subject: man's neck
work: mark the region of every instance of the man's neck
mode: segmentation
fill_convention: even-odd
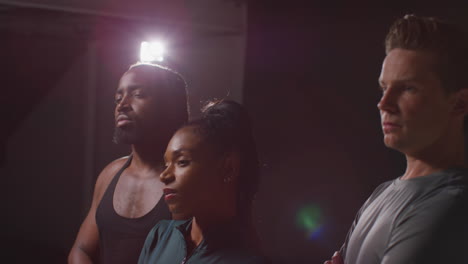
[[[415,154],[406,154],[407,166],[406,170],[401,179],[405,180],[428,175],[435,172],[457,167],[467,167],[465,158],[464,141],[462,140],[448,140],[450,141],[443,144],[439,143]]]
[[[151,171],[157,170],[158,171],[162,169],[164,164],[164,159],[163,157],[166,146],[163,146],[163,144],[153,143],[153,144],[150,143],[146,144],[131,144],[132,152],[132,166],[137,167],[141,172],[146,170]]]

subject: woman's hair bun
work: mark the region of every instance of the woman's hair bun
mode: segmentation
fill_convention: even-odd
[[[244,107],[240,104],[234,101],[230,100],[218,100],[216,101],[212,101],[206,104],[206,105],[202,110],[202,118],[209,122],[211,126],[218,128],[225,128],[239,130],[243,130],[246,132],[251,132],[250,123],[250,119],[248,114]]]

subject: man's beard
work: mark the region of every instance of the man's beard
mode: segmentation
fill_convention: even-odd
[[[156,122],[152,123],[146,122],[145,125],[140,125],[135,122],[131,126],[117,127],[114,128],[113,142],[116,144],[150,144],[161,143],[166,142],[163,144],[167,145],[174,132],[174,131],[167,129],[167,126],[162,128],[158,126]]]
[[[138,142],[141,138],[141,136],[137,129],[135,127],[127,128],[123,128],[115,127],[114,132],[113,138],[113,142],[116,144],[134,144]]]

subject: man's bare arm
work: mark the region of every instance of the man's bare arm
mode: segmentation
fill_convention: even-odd
[[[107,187],[115,174],[123,166],[127,159],[128,158],[122,158],[111,163],[102,171],[97,180],[94,190],[93,200],[89,211],[81,226],[73,246],[69,254],[68,259],[68,264],[89,264],[95,262],[97,256],[99,252],[99,233],[95,218],[97,208]]]
[[[91,264],[96,257],[98,253],[99,239],[99,235],[97,227],[95,220],[95,213],[96,209],[93,205],[87,216],[83,222],[78,233],[77,237],[68,257],[68,263],[73,264]]]

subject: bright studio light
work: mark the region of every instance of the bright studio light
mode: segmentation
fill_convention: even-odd
[[[164,45],[160,42],[147,42],[145,41],[141,43],[140,52],[140,61],[143,62],[148,62],[146,63],[158,61],[160,62],[164,60]]]

